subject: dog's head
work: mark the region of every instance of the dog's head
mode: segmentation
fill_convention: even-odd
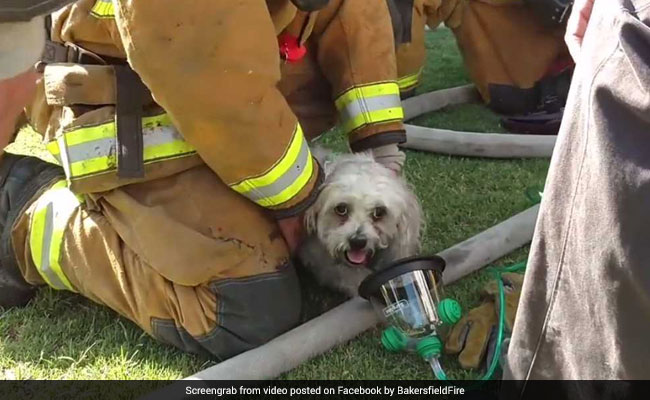
[[[416,254],[419,250],[422,214],[420,205],[412,190],[404,180],[366,154],[353,154],[338,157],[334,162],[324,162],[325,179],[316,202],[306,213],[305,219],[308,233],[317,237],[332,258],[340,263],[353,267],[382,268],[392,260]]]

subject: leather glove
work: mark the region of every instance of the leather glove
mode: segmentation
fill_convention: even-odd
[[[372,155],[375,160],[384,166],[392,170],[398,174],[400,174],[405,161],[406,157],[405,153],[400,150],[397,144],[391,144],[378,147],[371,150]]]
[[[489,297],[483,304],[469,311],[451,330],[445,342],[445,353],[450,354],[459,354],[458,361],[463,369],[477,369],[484,358],[490,364],[495,346],[497,335],[499,312],[499,300],[498,283],[493,280],[484,285],[484,294]],[[507,329],[512,332],[524,277],[524,275],[510,272],[500,274],[504,284],[505,296],[505,324]]]
[[[488,348],[490,337],[493,330],[497,324],[497,315],[495,311],[494,303],[490,300],[471,310],[457,323],[451,329],[445,341],[445,353],[450,354],[458,354],[458,361],[462,368],[467,369],[473,369],[478,368]]]
[[[524,278],[523,274],[509,272],[500,274],[504,284],[505,294],[505,308],[506,314],[505,321],[506,327],[510,333],[512,332]],[[498,316],[499,308],[499,295],[497,282],[492,281],[485,285],[484,289],[487,295],[494,296],[495,311]]]

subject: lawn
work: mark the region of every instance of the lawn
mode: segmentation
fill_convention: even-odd
[[[0,379],[175,379],[189,375],[213,364],[209,359],[186,354],[152,340],[133,324],[110,311],[75,295],[43,289],[27,308],[5,311],[0,314]],[[407,151],[406,175],[417,191],[426,212],[425,253],[435,253],[453,245],[531,206],[523,193],[530,186],[542,187],[548,166],[548,160],[494,160],[462,158]],[[432,379],[427,365],[413,355],[386,353],[379,343],[380,329],[374,329],[284,375],[282,379]],[[427,34],[428,59],[420,92],[461,85],[469,82],[450,31],[441,29]],[[412,123],[434,127],[481,131],[500,131],[497,117],[480,105],[464,105],[446,109],[416,118]],[[478,272],[449,287],[446,293],[459,300],[466,310],[480,303],[480,288],[490,277],[484,272]],[[305,316],[326,304],[331,305],[341,301],[339,297],[317,288],[308,281],[304,290],[309,304]],[[24,130],[11,150],[20,153],[43,154],[43,150],[32,134]],[[476,373],[457,370],[453,357],[445,360],[455,378],[475,377]],[[343,139],[333,131],[323,138],[324,143],[340,149],[344,147]],[[499,265],[525,259],[527,249],[522,249],[499,261]]]

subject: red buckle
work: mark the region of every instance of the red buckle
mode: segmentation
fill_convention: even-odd
[[[306,47],[299,45],[298,38],[288,33],[282,33],[278,38],[278,42],[281,55],[286,62],[298,62],[306,55],[307,51]]]

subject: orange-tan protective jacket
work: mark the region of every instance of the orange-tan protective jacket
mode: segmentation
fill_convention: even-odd
[[[398,73],[398,83],[402,94],[407,96],[412,94],[419,83],[425,61],[425,26],[434,29],[444,22],[447,27],[454,29],[460,25],[462,13],[462,4],[457,0],[414,0],[410,1],[398,0],[388,0],[389,4],[393,3],[393,19],[400,18],[401,22],[402,35],[396,35],[397,45],[396,53]],[[412,3],[412,9],[405,8],[399,9],[400,4],[408,5]],[[404,15],[410,11],[411,15]]]
[[[338,120],[343,134],[348,137],[350,146],[355,152],[403,142],[405,138],[402,122],[403,115],[400,102],[394,53],[395,49],[388,8],[384,0],[330,0],[328,6],[316,13],[299,12],[292,22],[281,34],[281,38],[294,37],[303,48],[304,53],[300,59],[283,64],[280,89],[299,118],[309,138],[313,138],[332,128],[332,119]]]
[[[279,89],[281,59],[277,38],[295,19],[297,11],[289,0],[188,1],[82,0],[54,15],[51,33],[53,42],[76,45],[65,48],[69,58],[49,63],[45,68],[38,99],[28,111],[32,125],[45,136],[48,148],[63,166],[72,189],[78,193],[100,192],[130,183],[172,175],[204,162],[232,189],[280,217],[296,214],[302,210],[313,196],[321,171],[311,154],[300,124]],[[389,99],[390,85],[366,89],[350,79],[354,74],[354,46],[347,52],[323,52],[329,59],[334,90],[340,93],[336,103],[349,119],[342,122],[357,129],[353,142],[384,132],[360,129],[376,123],[366,105]],[[116,109],[134,110],[142,103],[141,138],[120,136],[120,127],[134,128],[133,117],[121,118]],[[359,31],[345,31],[355,22],[338,19],[330,30],[339,29],[329,40],[356,40]],[[401,128],[401,111],[393,108],[394,129]],[[138,89],[137,77],[147,86]],[[343,3],[361,3],[354,0]]]

